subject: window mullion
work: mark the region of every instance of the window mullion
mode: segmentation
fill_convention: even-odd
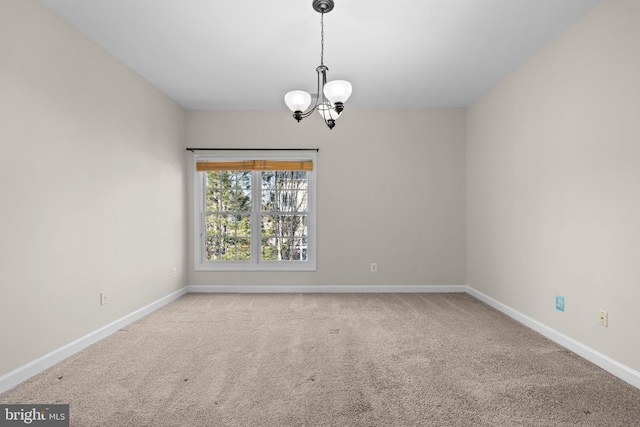
[[[207,178],[206,174],[202,174],[201,184],[202,186],[200,205],[200,239],[199,237],[200,245],[200,262],[204,263],[205,259],[206,249],[205,223],[206,213],[206,202],[207,182]]]
[[[252,205],[251,226],[251,246],[252,252],[251,260],[253,264],[259,264],[261,256],[261,238],[260,231],[261,209],[262,205],[261,200],[261,186],[262,184],[260,171],[252,171],[252,176],[251,188],[252,200],[251,207]]]

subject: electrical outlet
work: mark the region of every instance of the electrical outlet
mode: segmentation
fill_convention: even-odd
[[[556,295],[556,309],[560,311],[564,312],[565,308],[565,300],[563,296]]]
[[[601,310],[598,310],[599,321],[598,321],[601,326],[608,327],[608,314],[606,311],[599,309]]]
[[[371,263],[370,270],[372,272],[377,272],[377,263]]]
[[[173,277],[176,277],[177,275],[177,267],[173,267],[172,272]]]
[[[108,300],[108,293],[105,291],[100,293],[100,304],[103,305],[107,304]]]

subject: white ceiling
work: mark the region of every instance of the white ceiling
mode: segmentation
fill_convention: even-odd
[[[298,89],[315,92],[317,67],[320,62],[320,15],[311,8],[312,0],[39,0],[186,109],[285,109],[283,97],[287,91]],[[600,0],[360,0],[335,0],[335,9],[325,16],[325,63],[329,68],[329,80],[343,79],[352,82],[354,92],[346,106],[381,108],[466,106],[598,4]]]

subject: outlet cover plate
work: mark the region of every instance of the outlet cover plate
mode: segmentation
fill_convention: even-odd
[[[606,311],[599,309],[598,311],[599,319],[599,323],[601,326],[608,327],[608,314]]]
[[[564,312],[565,308],[565,300],[563,296],[556,295],[556,309],[560,311]]]

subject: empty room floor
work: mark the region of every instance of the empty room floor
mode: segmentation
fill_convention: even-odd
[[[429,426],[640,426],[640,390],[617,378],[467,294],[390,294],[188,294],[1,395],[0,403],[70,403],[71,426]]]

